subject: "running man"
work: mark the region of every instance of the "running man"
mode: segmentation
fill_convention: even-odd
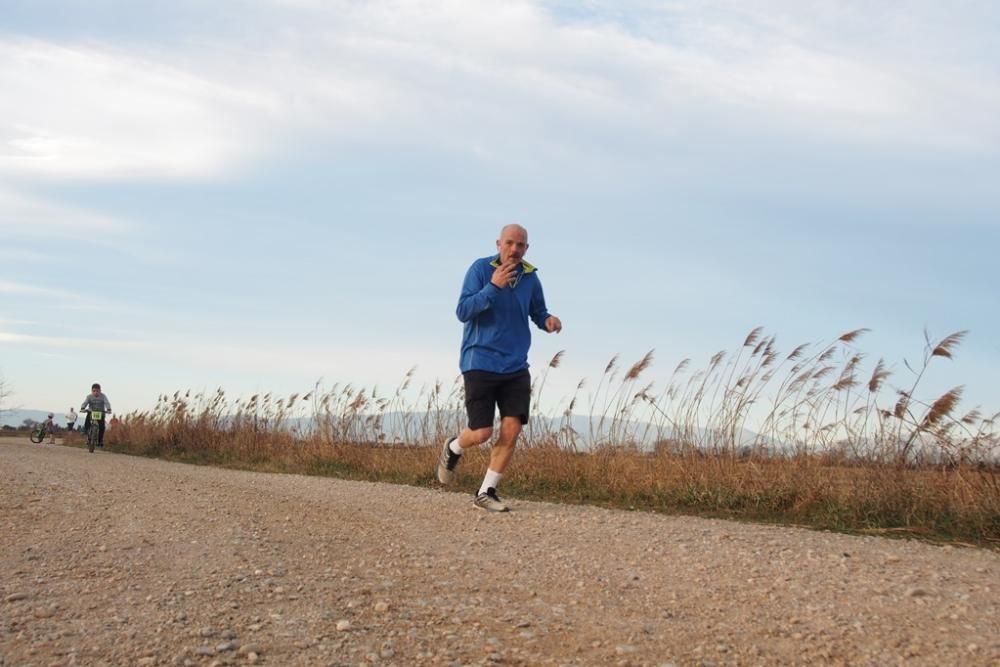
[[[106,424],[106,415],[111,413],[111,406],[108,397],[102,393],[100,384],[95,382],[92,386],[91,392],[85,399],[81,406],[81,411],[86,411],[87,415],[84,424],[84,433],[88,433],[91,420],[90,410],[94,410],[103,413],[99,422],[99,436],[98,447],[103,449]]]
[[[490,511],[507,511],[496,490],[511,459],[519,434],[529,418],[531,383],[527,358],[531,340],[529,320],[544,331],[558,333],[563,328],[560,319],[548,312],[536,267],[523,260],[528,247],[528,232],[518,224],[504,226],[496,243],[498,254],[476,260],[467,271],[456,311],[457,317],[464,325],[460,359],[460,369],[464,380],[468,425],[458,436],[447,439],[443,445],[437,471],[438,480],[443,484],[451,484],[455,469],[464,450],[487,442],[492,437],[496,408],[501,413],[500,433],[491,450],[489,467],[474,501],[474,506]]]

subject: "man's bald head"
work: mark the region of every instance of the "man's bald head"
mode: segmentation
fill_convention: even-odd
[[[508,224],[503,227],[500,232],[499,239],[503,239],[506,234],[518,234],[523,235],[524,241],[527,244],[527,230],[522,226],[518,224]]]
[[[522,258],[528,248],[528,239],[527,230],[523,227],[517,224],[510,224],[503,227],[496,243],[500,258],[501,264],[510,261],[519,262]]]

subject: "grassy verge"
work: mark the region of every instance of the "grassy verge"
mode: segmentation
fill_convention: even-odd
[[[629,448],[606,448],[590,453],[576,453],[553,447],[532,447],[520,449],[502,490],[511,497],[565,503],[590,504],[612,508],[685,514],[801,526],[834,531],[917,537],[933,541],[1000,547],[1000,474],[995,470],[960,467],[915,468],[884,465],[842,465],[807,455],[778,459],[747,460],[721,455],[646,454]],[[262,471],[312,475],[433,487],[438,447],[384,447],[295,438],[286,433],[248,439],[249,434],[218,432],[203,440],[137,438],[126,425],[107,435],[110,450],[189,463]],[[460,466],[456,490],[473,493],[487,464],[486,450],[470,452]]]
[[[934,365],[950,361],[967,332],[959,331],[936,341],[927,336],[922,363],[904,363],[907,373],[896,379],[891,364],[880,359],[868,370],[856,345],[866,329],[849,331],[824,344],[805,343],[780,353],[775,338],[756,327],[733,352],[719,351],[699,370],[684,359],[660,382],[639,380],[653,364],[652,350],[631,366],[620,366],[617,355],[609,361],[595,386],[581,379],[573,395],[551,403],[541,399],[549,374],[560,366],[562,351],[532,374],[532,416],[502,490],[513,497],[798,525],[845,532],[916,536],[930,540],[1000,547],[1000,415],[961,408],[962,385],[936,396],[920,397],[921,382]],[[439,443],[464,425],[464,396],[460,377],[450,388],[438,381],[412,394],[413,369],[389,395],[348,384],[280,397],[270,393],[232,400],[224,392],[163,395],[153,410],[127,415],[108,435],[109,444],[120,451],[202,464],[432,486]],[[456,488],[472,493],[486,467],[486,452],[478,449],[463,460]]]

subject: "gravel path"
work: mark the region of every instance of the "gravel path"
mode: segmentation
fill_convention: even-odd
[[[702,519],[514,501],[511,514],[485,514],[463,495],[401,486],[214,469],[0,438],[0,665],[405,665],[1000,665],[1000,553]]]

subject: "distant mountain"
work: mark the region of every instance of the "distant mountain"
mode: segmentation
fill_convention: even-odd
[[[669,439],[673,436],[669,427],[657,428],[648,422],[632,420],[615,424],[613,429],[610,419],[603,419],[599,416],[573,415],[567,420],[549,417],[534,417],[524,431],[524,436],[556,434],[562,429],[571,429],[577,447],[587,448],[592,441],[601,442],[614,441],[619,444],[630,442],[642,448],[651,448],[658,439]],[[430,412],[388,412],[382,416],[381,432],[387,442],[411,442],[426,436],[445,435],[456,432],[464,426],[466,418],[464,411],[441,411],[440,413]],[[375,431],[369,415],[358,415],[355,419],[347,422],[331,419],[330,427],[350,437],[369,437]],[[311,418],[290,419],[289,426],[306,434],[316,426]],[[737,446],[746,446],[758,439],[758,434],[744,428],[739,434]],[[699,429],[692,435],[696,445],[706,445],[714,440],[706,429]],[[564,430],[559,439],[562,444],[566,443],[571,434]]]
[[[577,446],[587,448],[592,438],[600,443],[614,437],[615,441],[630,440],[641,447],[651,447],[657,438],[671,438],[669,429],[660,432],[647,422],[633,421],[618,424],[612,434],[609,419],[602,425],[600,416],[573,415],[566,424],[562,418],[538,417],[525,429],[525,434],[556,433],[565,425],[574,430]],[[442,411],[438,412],[388,412],[382,417],[381,430],[386,442],[412,442],[426,436],[432,436],[456,432],[464,426],[466,417],[464,411]],[[374,426],[369,420],[371,416],[362,414],[348,422],[332,419],[330,426],[351,438],[366,438],[372,435]],[[47,411],[19,409],[0,411],[0,427],[7,425],[14,427],[21,426],[26,418],[39,423],[47,418]],[[302,433],[310,433],[315,425],[311,417],[288,419],[286,426]],[[740,444],[752,443],[758,435],[744,428],[740,436]],[[699,428],[694,438],[701,444],[711,440],[707,431]],[[63,413],[55,413],[55,423],[61,427],[65,427]],[[76,424],[82,424],[83,414]],[[560,441],[565,442],[566,433]]]

